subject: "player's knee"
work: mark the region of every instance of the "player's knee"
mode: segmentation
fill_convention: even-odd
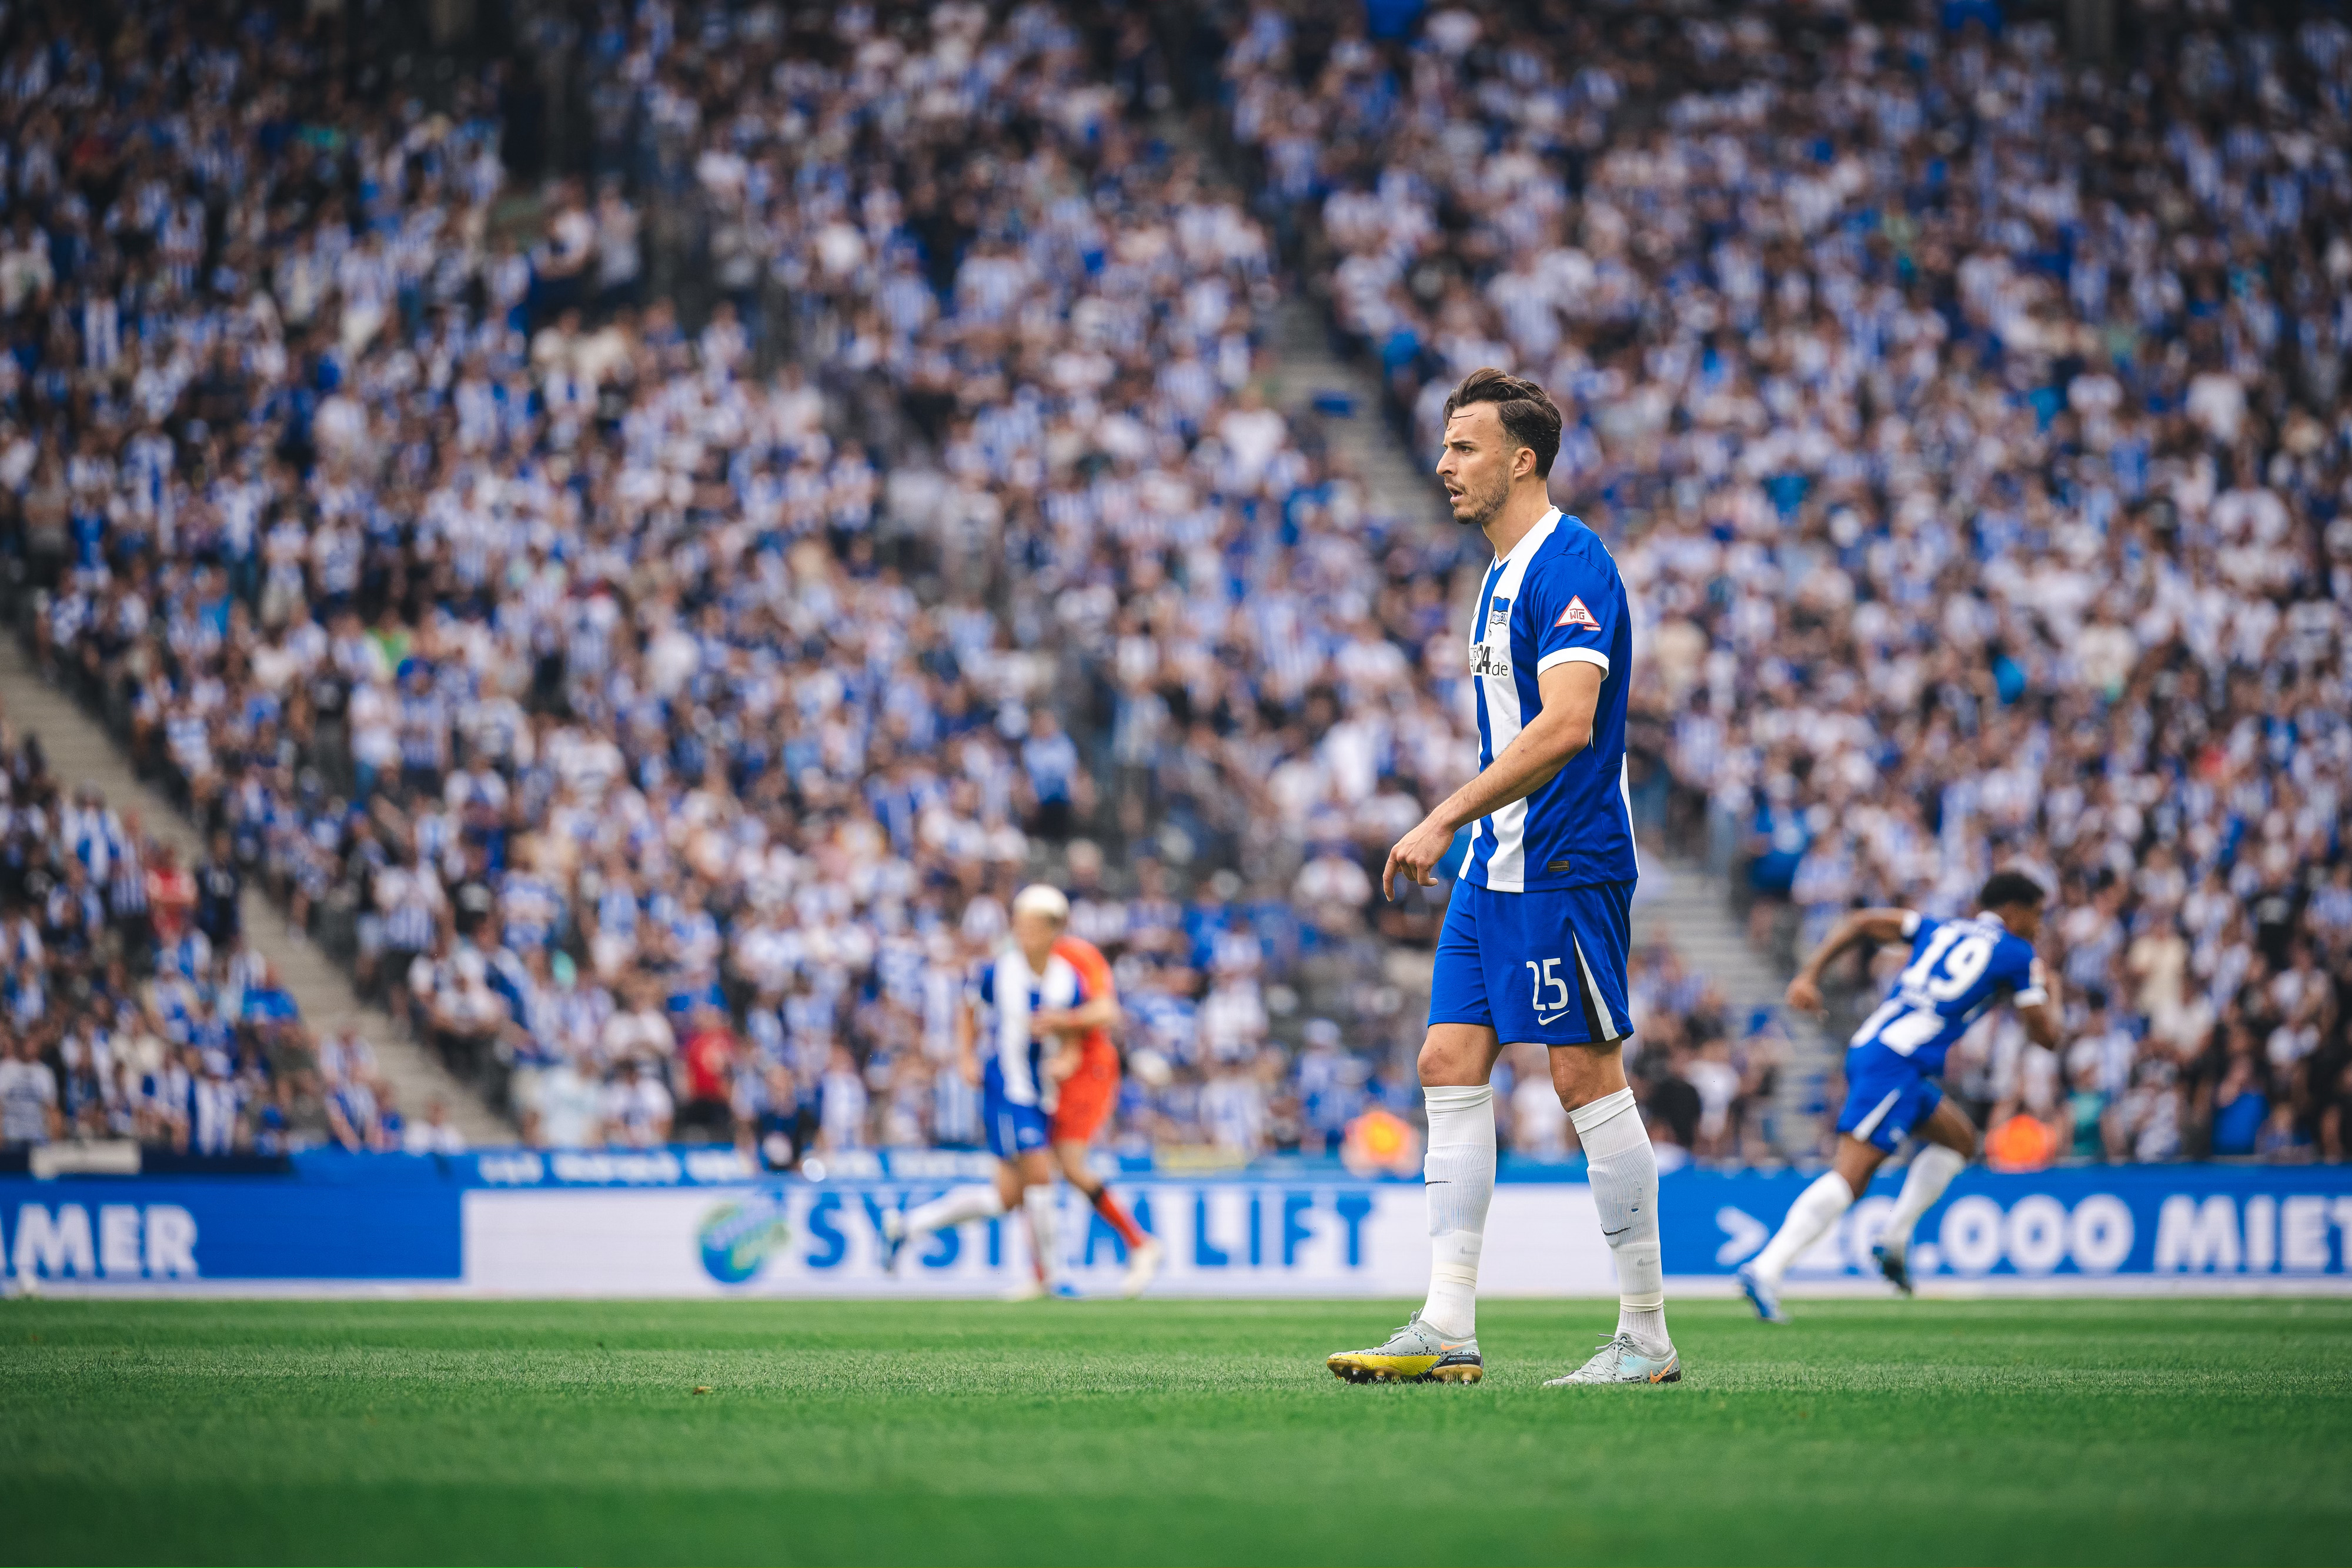
[[[1464,1050],[1457,1042],[1449,1041],[1433,1034],[1424,1040],[1417,1059],[1418,1079],[1423,1087],[1458,1085],[1477,1082],[1474,1072],[1479,1064],[1472,1060],[1472,1053]]]
[[[1548,1052],[1553,1086],[1563,1109],[1572,1113],[1623,1086],[1622,1076],[1608,1073],[1605,1063],[1612,1059],[1605,1053],[1590,1049],[1572,1048],[1554,1048]]]

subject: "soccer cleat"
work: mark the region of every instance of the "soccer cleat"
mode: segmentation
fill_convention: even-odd
[[[1383,1344],[1363,1351],[1336,1353],[1326,1360],[1334,1375],[1350,1383],[1426,1382],[1475,1383],[1483,1379],[1483,1363],[1475,1336],[1449,1342],[1423,1322],[1418,1311]]]
[[[898,1210],[884,1212],[881,1221],[882,1262],[886,1272],[896,1274],[902,1249],[908,1239],[903,1215]]]
[[[1074,1284],[1065,1281],[1049,1286],[1045,1293],[1055,1300],[1076,1301],[1087,1299],[1081,1290]]]
[[[1007,1302],[1024,1302],[1044,1299],[1048,1293],[1045,1284],[1033,1276],[1024,1276],[1020,1281],[1002,1291],[999,1299]]]
[[[1619,1333],[1602,1343],[1599,1350],[1576,1372],[1545,1382],[1546,1388],[1585,1385],[1633,1383],[1660,1384],[1678,1382],[1681,1378],[1678,1355],[1669,1343],[1661,1356],[1645,1352],[1629,1333]]]
[[[1743,1266],[1738,1271],[1738,1276],[1742,1291],[1762,1322],[1783,1325],[1790,1321],[1780,1306],[1777,1286],[1765,1281],[1751,1264]]]
[[[1122,1281],[1122,1293],[1130,1300],[1143,1293],[1162,1267],[1165,1258],[1165,1247],[1155,1239],[1149,1238],[1131,1250],[1129,1265]]]
[[[1906,1252],[1891,1251],[1884,1246],[1874,1246],[1873,1250],[1882,1274],[1905,1298],[1915,1295],[1914,1285],[1908,1271]]]

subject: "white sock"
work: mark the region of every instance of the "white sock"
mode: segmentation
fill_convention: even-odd
[[[1917,1221],[1938,1198],[1968,1162],[1960,1153],[1940,1145],[1928,1145],[1914,1156],[1894,1207],[1878,1239],[1887,1251],[1898,1257],[1906,1254]]]
[[[1495,1185],[1496,1145],[1492,1085],[1429,1087],[1423,1091],[1429,1130],[1423,1176],[1432,1247],[1431,1284],[1421,1318],[1447,1338],[1467,1338],[1475,1333],[1475,1290],[1485,1226]]]
[[[1789,1211],[1780,1229],[1753,1261],[1757,1273],[1769,1282],[1777,1285],[1791,1264],[1836,1222],[1855,1199],[1853,1192],[1845,1178],[1833,1170],[1825,1173],[1801,1193]]]
[[[1654,1151],[1629,1087],[1572,1110],[1570,1116],[1587,1157],[1588,1175],[1604,1237],[1614,1256],[1621,1291],[1618,1333],[1629,1334],[1646,1351],[1662,1351],[1670,1344],[1664,1312],[1662,1253],[1657,1209],[1659,1180]]]
[[[905,1234],[909,1237],[946,1229],[968,1220],[998,1218],[1006,1212],[1001,1197],[993,1184],[956,1188],[906,1213],[903,1221]]]
[[[1057,1191],[1052,1184],[1029,1187],[1024,1195],[1024,1207],[1029,1220],[1035,1257],[1045,1282],[1049,1287],[1060,1282],[1063,1276],[1063,1260],[1056,1245],[1055,1222],[1057,1207]]]

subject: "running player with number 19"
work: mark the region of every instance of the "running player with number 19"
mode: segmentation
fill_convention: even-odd
[[[2013,871],[1995,873],[1981,889],[1975,917],[1940,922],[1904,908],[1864,910],[1847,914],[1790,982],[1786,1000],[1801,1012],[1821,1010],[1820,977],[1830,962],[1856,943],[1907,944],[1910,956],[1882,1003],[1853,1034],[1845,1060],[1848,1087],[1833,1166],[1800,1195],[1775,1237],[1738,1274],[1748,1299],[1765,1322],[1785,1322],[1779,1291],[1789,1267],[1846,1212],[1882,1162],[1911,1134],[1922,1140],[1876,1248],[1882,1273],[1901,1291],[1911,1293],[1906,1251],[1912,1229],[1976,1152],[1977,1130],[1937,1084],[1948,1050],[1985,1011],[2006,998],[2033,1042],[2053,1049],[2060,1040],[2056,1011],[2032,943],[2040,926],[2045,891],[2031,876]]]
[[[1632,1031],[1625,982],[1636,860],[1623,771],[1632,638],[1627,597],[1615,564],[1595,533],[1549,503],[1547,478],[1560,441],[1561,415],[1540,386],[1487,368],[1470,374],[1449,399],[1440,475],[1458,524],[1481,528],[1493,548],[1468,644],[1483,769],[1392,847],[1382,882],[1391,896],[1399,876],[1430,886],[1459,829],[1475,825],[1436,948],[1428,1028],[1418,1061],[1429,1124],[1424,1175],[1433,1257],[1426,1303],[1383,1344],[1328,1358],[1329,1369],[1348,1381],[1479,1381],[1484,1364],[1475,1336],[1475,1281],[1496,1172],[1496,1130],[1491,1071],[1503,1046],[1529,1041],[1546,1046],[1553,1083],[1580,1137],[1601,1227],[1617,1264],[1621,1296],[1617,1328],[1581,1367],[1553,1383],[1669,1383],[1681,1373],[1664,1322],[1655,1159],[1624,1072],[1621,1045]]]

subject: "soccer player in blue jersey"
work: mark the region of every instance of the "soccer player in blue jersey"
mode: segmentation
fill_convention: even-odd
[[[1436,948],[1428,1027],[1418,1061],[1429,1123],[1424,1176],[1433,1253],[1425,1305],[1383,1345],[1329,1356],[1329,1369],[1348,1381],[1478,1381],[1484,1374],[1475,1327],[1475,1282],[1496,1165],[1491,1069],[1503,1047],[1528,1041],[1546,1045],[1554,1085],[1580,1135],[1603,1234],[1615,1257],[1622,1293],[1617,1330],[1581,1367],[1554,1384],[1678,1381],[1681,1369],[1664,1317],[1655,1159],[1625,1077],[1621,1046],[1632,1030],[1625,982],[1636,859],[1623,772],[1632,635],[1626,592],[1612,557],[1592,531],[1549,503],[1547,478],[1560,441],[1561,415],[1540,386],[1489,368],[1470,374],[1449,398],[1440,476],[1457,523],[1482,528],[1492,547],[1467,649],[1481,741],[1481,770],[1392,847],[1381,882],[1391,897],[1399,876],[1428,887],[1459,829],[1475,825]]]
[[[1979,914],[1942,923],[1902,908],[1864,910],[1846,915],[1788,986],[1787,1001],[1801,1012],[1821,1009],[1820,976],[1830,962],[1856,943],[1906,944],[1910,956],[1882,1005],[1855,1030],[1846,1057],[1847,1096],[1837,1127],[1840,1136],[1832,1167],[1800,1195],[1772,1240],[1738,1272],[1744,1291],[1765,1322],[1786,1322],[1778,1294],[1787,1270],[1852,1206],[1883,1160],[1913,1133],[1926,1145],[1915,1156],[1876,1249],[1882,1273],[1906,1295],[1911,1292],[1906,1250],[1913,1228],[1977,1151],[1977,1130],[1936,1082],[1948,1050],[1985,1011],[2006,999],[2034,1042],[2053,1049],[2060,1040],[2055,1008],[2034,947],[2046,892],[2032,876],[2010,870],[1991,876],[1979,894]]]
[[[1011,943],[979,970],[956,1027],[961,1071],[982,1094],[987,1143],[999,1163],[994,1183],[960,1187],[910,1211],[885,1211],[881,1224],[884,1267],[895,1273],[907,1241],[971,1220],[997,1218],[1022,1207],[1029,1219],[1038,1279],[1024,1275],[1013,1292],[1016,1300],[1045,1293],[1073,1300],[1080,1293],[1066,1279],[1054,1226],[1055,1166],[1050,1131],[1058,1084],[1079,1064],[1083,1034],[1115,1025],[1118,1008],[1112,995],[1088,996],[1086,979],[1060,947],[1069,915],[1068,899],[1056,888],[1035,883],[1019,892],[1013,904]]]

